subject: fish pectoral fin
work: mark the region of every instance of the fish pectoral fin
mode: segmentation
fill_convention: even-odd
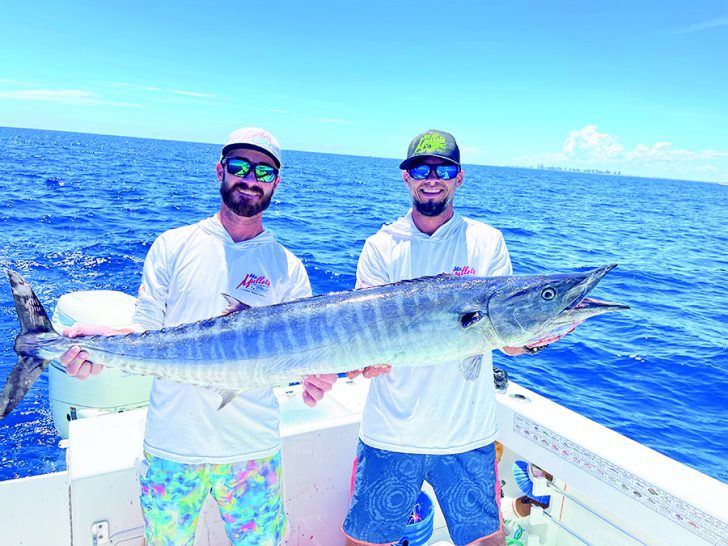
[[[460,363],[459,367],[462,374],[464,378],[468,381],[473,381],[479,377],[482,365],[483,356],[482,354],[471,357],[471,358]]]
[[[218,407],[218,411],[225,407],[228,404],[240,393],[240,391],[220,389],[216,391],[222,396],[222,400],[220,406]]]
[[[225,299],[229,306],[221,313],[221,317],[236,312],[246,310],[252,307],[242,302],[236,298],[228,294],[223,293],[222,295]]]

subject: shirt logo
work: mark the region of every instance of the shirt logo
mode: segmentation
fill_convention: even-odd
[[[271,284],[268,278],[262,275],[256,275],[252,273],[248,273],[235,288],[237,289],[242,289],[246,291],[260,295],[268,291],[271,285]]]
[[[466,265],[464,266],[455,266],[452,271],[452,274],[456,276],[461,276],[476,275],[476,270],[473,268]]]

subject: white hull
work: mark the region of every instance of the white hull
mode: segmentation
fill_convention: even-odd
[[[520,497],[509,471],[515,457],[533,462],[554,475],[554,484],[541,484],[552,499],[548,510],[532,509],[531,516],[520,523],[531,534],[527,545],[634,545],[728,545],[728,486],[649,449],[512,383],[507,394],[498,394],[500,441],[507,447],[499,468],[506,495]],[[72,421],[67,456],[69,471],[0,483],[2,544],[45,545],[142,544],[143,525],[139,506],[135,464],[141,454],[145,409]],[[367,388],[367,381],[341,382],[315,410],[303,406],[298,387],[277,392],[282,405],[283,474],[290,533],[285,544],[333,546],[343,543],[340,526],[348,504],[351,470],[357,439],[358,423]],[[196,545],[228,545],[216,510],[206,510],[199,526]],[[448,538],[442,517],[438,512],[430,545]]]

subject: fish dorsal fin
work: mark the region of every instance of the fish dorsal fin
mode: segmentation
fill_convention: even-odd
[[[411,279],[406,279],[377,286],[368,286],[355,289],[358,290],[370,290],[390,286],[404,286],[416,284],[422,284],[423,282],[440,279],[440,280],[455,279],[462,278],[450,273],[439,273],[441,274],[418,277]],[[320,296],[313,296],[315,297],[321,297]]]
[[[223,293],[222,295],[225,299],[229,306],[223,311],[222,315],[227,315],[236,312],[246,310],[252,307],[242,302],[236,298],[228,294]]]
[[[482,365],[483,356],[482,354],[471,357],[471,358],[460,363],[459,367],[462,374],[466,381],[473,381],[479,377]]]
[[[239,391],[231,390],[226,390],[220,389],[216,391],[222,396],[222,400],[220,406],[218,407],[218,411],[222,409],[234,399],[239,393]]]
[[[450,279],[454,279],[458,278],[454,274],[450,273],[439,273],[441,274],[418,277],[411,279],[407,279],[398,281],[390,284],[393,285],[401,285],[416,284],[420,284],[425,281],[438,279],[443,280]]]

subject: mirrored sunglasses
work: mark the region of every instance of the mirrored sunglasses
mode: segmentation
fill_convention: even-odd
[[[228,173],[236,177],[244,178],[253,170],[254,176],[257,181],[265,183],[272,183],[278,176],[278,169],[266,164],[254,164],[243,158],[228,158],[223,163]]]
[[[460,166],[451,164],[439,165],[433,165],[423,164],[407,169],[407,171],[412,178],[416,180],[423,180],[428,178],[433,171],[434,171],[438,179],[447,180],[455,178],[460,170]]]

